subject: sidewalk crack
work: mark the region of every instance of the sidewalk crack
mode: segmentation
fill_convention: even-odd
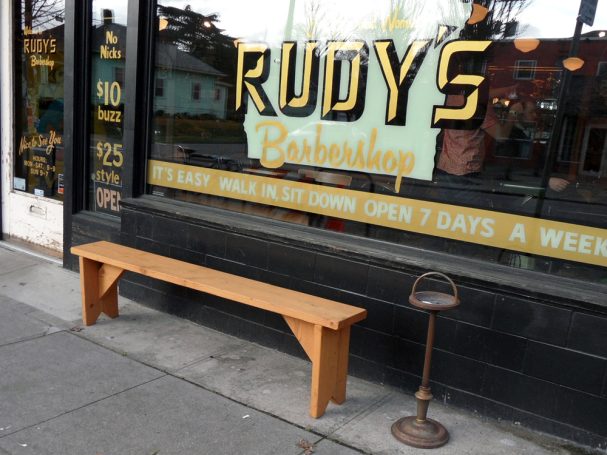
[[[0,440],[5,438],[47,423],[62,417],[73,413],[122,394],[165,378],[170,375],[164,373],[163,375],[127,388],[109,395],[87,403],[83,405],[61,413],[41,421],[2,435],[0,435]]]

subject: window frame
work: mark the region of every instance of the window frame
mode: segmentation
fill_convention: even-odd
[[[165,96],[165,78],[156,77],[155,79],[154,90],[154,97],[160,98],[164,98]]]
[[[192,81],[191,86],[191,100],[194,101],[201,101],[202,97],[201,82],[199,81]]]
[[[537,66],[537,60],[524,59],[520,59],[515,61],[514,73],[513,78],[516,80],[529,81],[534,79]],[[531,74],[528,76],[521,76],[520,73],[522,72],[528,72]]]

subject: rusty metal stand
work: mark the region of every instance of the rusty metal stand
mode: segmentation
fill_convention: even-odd
[[[419,308],[429,311],[429,320],[422,383],[415,395],[417,400],[417,412],[416,416],[403,417],[394,423],[391,428],[392,435],[401,442],[414,447],[427,449],[441,447],[449,441],[449,433],[439,422],[426,418],[430,402],[433,397],[429,383],[430,372],[435,331],[436,316],[438,312],[453,308],[459,305],[457,289],[452,281],[446,276],[437,272],[430,272],[419,277],[416,281],[409,299],[410,303]],[[436,292],[415,292],[420,280],[429,275],[438,275],[447,279],[454,289],[454,296]]]

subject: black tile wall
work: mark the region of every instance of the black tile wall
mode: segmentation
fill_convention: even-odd
[[[601,395],[603,375],[607,361],[600,358],[583,354],[579,352],[530,341],[527,347],[523,370],[525,374],[596,395]]]
[[[445,317],[452,318],[480,326],[489,327],[492,319],[496,297],[495,293],[486,292],[459,285],[458,289],[460,301],[460,306],[445,313]]]
[[[261,281],[281,287],[290,289],[293,288],[292,281],[291,277],[287,275],[267,271],[263,271],[261,278]]]
[[[393,323],[394,325],[396,306],[392,304],[382,301],[368,298],[363,300],[362,304],[355,306],[364,307],[367,311],[367,318],[359,323],[360,326],[364,327],[392,335],[394,332]]]
[[[267,269],[268,261],[268,244],[267,242],[238,235],[229,235],[226,240],[226,259],[262,269]]]
[[[121,232],[145,238],[153,238],[154,219],[151,215],[134,212],[127,210],[123,210],[121,216]]]
[[[401,371],[396,369],[388,368],[385,372],[383,383],[390,386],[395,387],[405,392],[412,393],[418,390],[421,383],[421,373],[418,375]],[[415,414],[415,409],[411,409],[411,414]]]
[[[395,355],[392,363],[390,366],[400,371],[420,376],[421,377],[423,370],[425,351],[425,345],[402,339],[397,340]]]
[[[445,390],[446,397],[442,397],[438,394],[438,399],[442,399],[447,403],[451,405],[464,408],[476,413],[487,417],[505,420],[512,420],[512,416],[514,411],[512,407],[493,401],[487,400],[479,395],[463,391]]]
[[[445,321],[446,331],[449,335],[445,342],[440,343],[437,336],[437,347],[473,359],[515,370],[521,370],[527,341],[525,338],[510,335],[461,322]],[[441,326],[437,325],[438,334]]]
[[[572,320],[571,330],[569,335],[568,346],[575,349],[607,358],[607,315],[602,317],[581,313],[574,313]]]
[[[606,397],[607,399],[607,366],[605,369],[603,384],[602,393],[603,397]]]
[[[316,257],[314,278],[316,282],[332,287],[360,294],[364,294],[366,290],[369,266],[365,264],[331,256],[319,254]]]
[[[414,281],[414,277],[408,274],[374,266],[370,266],[368,272],[368,278],[366,294],[371,297],[402,305],[409,305],[408,301]]]
[[[391,336],[378,332],[364,328],[358,325],[354,325],[351,330],[350,351],[354,355],[371,360],[377,363],[388,365],[392,362],[396,354],[396,340]]]
[[[263,312],[264,317],[262,323],[264,326],[283,332],[287,334],[291,334],[292,333],[289,327],[284,318],[280,315],[266,311]]]
[[[477,394],[481,393],[486,364],[444,351],[440,350],[434,350],[432,357],[431,378],[434,381],[439,382],[448,386],[467,391]]]
[[[516,371],[522,370],[525,351],[528,340],[525,338],[488,330],[484,330],[484,347],[482,355],[479,359],[490,364]]]
[[[310,281],[314,279],[314,274],[316,257],[315,253],[297,248],[290,247],[282,245],[272,245],[268,252],[268,269],[271,271],[291,276],[300,279]]]
[[[174,247],[170,247],[170,257],[179,260],[193,264],[200,265],[205,265],[206,260],[204,255],[191,250],[172,246]]]
[[[198,252],[199,254],[210,255],[221,257],[225,257],[226,251],[226,245],[227,233],[213,229],[205,229],[194,226],[186,233],[186,248]]]
[[[141,237],[137,237],[135,240],[135,244],[134,247],[142,250],[148,252],[166,256],[170,256],[170,246],[166,244],[161,243]]]
[[[551,434],[556,435],[560,438],[578,441],[584,445],[596,447],[600,445],[604,445],[604,438],[593,433],[588,432],[576,427],[552,420],[544,418],[535,414],[517,409],[513,409],[511,421],[519,422],[521,426],[533,428],[539,431]],[[591,451],[571,447],[571,453],[579,452],[581,454],[590,455]]]
[[[138,214],[134,212],[126,210],[123,210],[121,216],[121,232],[124,234],[136,236],[137,234],[137,229],[138,225],[137,221],[138,217]]]
[[[395,310],[395,334],[401,338],[420,343],[425,343],[427,338],[428,318],[428,314],[425,312],[412,307],[405,307],[397,306]]]
[[[439,313],[438,317],[436,318],[434,347],[448,351],[454,352],[454,348],[456,344],[456,333],[458,322],[444,317]]]
[[[72,239],[72,243],[74,246],[89,243],[98,240],[96,238],[80,234],[74,234]]]
[[[556,401],[563,388],[549,382],[527,376],[504,369],[487,365],[481,395],[498,402],[550,418],[558,419]]]
[[[544,342],[562,346],[566,344],[571,315],[571,311],[530,301],[500,296],[496,302],[492,328],[500,331],[518,335]]]
[[[607,437],[607,399],[598,397],[569,389],[562,388],[560,392],[557,396],[557,407],[559,420],[574,426],[588,430],[602,436]]]
[[[386,366],[361,357],[351,354],[349,358],[348,373],[351,375],[364,378],[377,383],[384,383],[385,377]]]
[[[208,267],[228,273],[256,280],[260,280],[265,272],[263,269],[253,267],[234,261],[212,256],[207,256],[206,263]]]
[[[187,232],[191,229],[189,225],[180,221],[161,217],[157,217],[153,219],[152,226],[152,238],[157,242],[173,246],[186,247]],[[139,235],[143,238],[148,236]]]

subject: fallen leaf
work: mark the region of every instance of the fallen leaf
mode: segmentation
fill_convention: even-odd
[[[314,453],[314,445],[308,441],[304,439],[301,439],[297,445],[301,448],[305,450],[305,455],[310,455]]]

